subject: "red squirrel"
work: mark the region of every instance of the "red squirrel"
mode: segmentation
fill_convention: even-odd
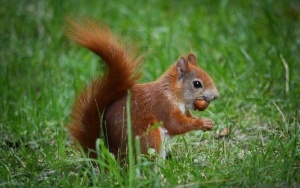
[[[139,65],[141,58],[137,58],[136,53],[131,51],[118,40],[107,26],[103,25],[99,25],[90,20],[85,20],[85,23],[76,21],[69,19],[68,22],[67,36],[72,40],[90,50],[99,56],[107,66],[107,69],[102,77],[97,78],[78,96],[72,111],[71,118],[68,128],[72,138],[77,143],[88,153],[90,157],[96,157],[95,149],[96,145],[96,141],[100,136],[100,131],[103,131],[104,138],[107,142],[107,146],[110,152],[117,158],[122,159],[126,156],[127,148],[127,130],[126,107],[127,91],[130,90],[131,94],[130,106],[133,138],[140,135],[140,147],[142,153],[146,155],[149,148],[153,148],[158,153],[164,153],[162,145],[165,136],[179,135],[194,130],[201,130],[205,131],[213,129],[213,122],[209,119],[203,118],[199,118],[191,114],[190,110],[203,110],[208,106],[209,102],[218,98],[219,94],[211,77],[202,69],[197,64],[197,60],[194,53],[190,53],[185,57],[181,57],[161,76],[156,81],[139,85],[136,81],[140,78]],[[163,123],[160,127],[154,126],[158,123]]]

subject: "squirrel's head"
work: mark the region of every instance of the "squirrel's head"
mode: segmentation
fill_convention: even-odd
[[[207,101],[208,103],[218,98],[219,97],[219,93],[215,86],[215,85],[211,77],[202,69],[197,65],[197,60],[195,54],[191,53],[186,58],[182,57],[178,60],[176,64],[177,84],[177,88],[180,94],[186,109],[194,109],[194,101],[199,99]]]

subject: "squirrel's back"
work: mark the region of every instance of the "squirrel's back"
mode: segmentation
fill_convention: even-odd
[[[89,20],[85,20],[82,22],[77,22],[68,18],[68,27],[66,32],[67,36],[76,42],[92,51],[100,57],[108,67],[103,76],[103,77],[95,79],[87,89],[78,96],[72,111],[71,121],[68,127],[74,141],[80,144],[86,152],[90,149],[95,150],[95,141],[100,135],[100,118],[106,106],[112,103],[119,98],[126,95],[128,89],[130,89],[136,82],[139,77],[139,74],[137,70],[140,59],[135,57],[135,53],[130,51],[116,39],[108,27],[101,25],[100,26]],[[90,156],[96,156],[92,152]]]

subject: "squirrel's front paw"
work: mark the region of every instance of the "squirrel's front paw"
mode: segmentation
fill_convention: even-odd
[[[213,127],[213,123],[211,119],[204,118],[202,119],[203,123],[203,129],[204,131],[209,130],[211,130]]]

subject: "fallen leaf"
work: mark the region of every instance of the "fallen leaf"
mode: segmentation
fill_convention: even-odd
[[[228,136],[230,133],[230,127],[228,127],[226,128],[218,134],[218,138],[220,138]]]

